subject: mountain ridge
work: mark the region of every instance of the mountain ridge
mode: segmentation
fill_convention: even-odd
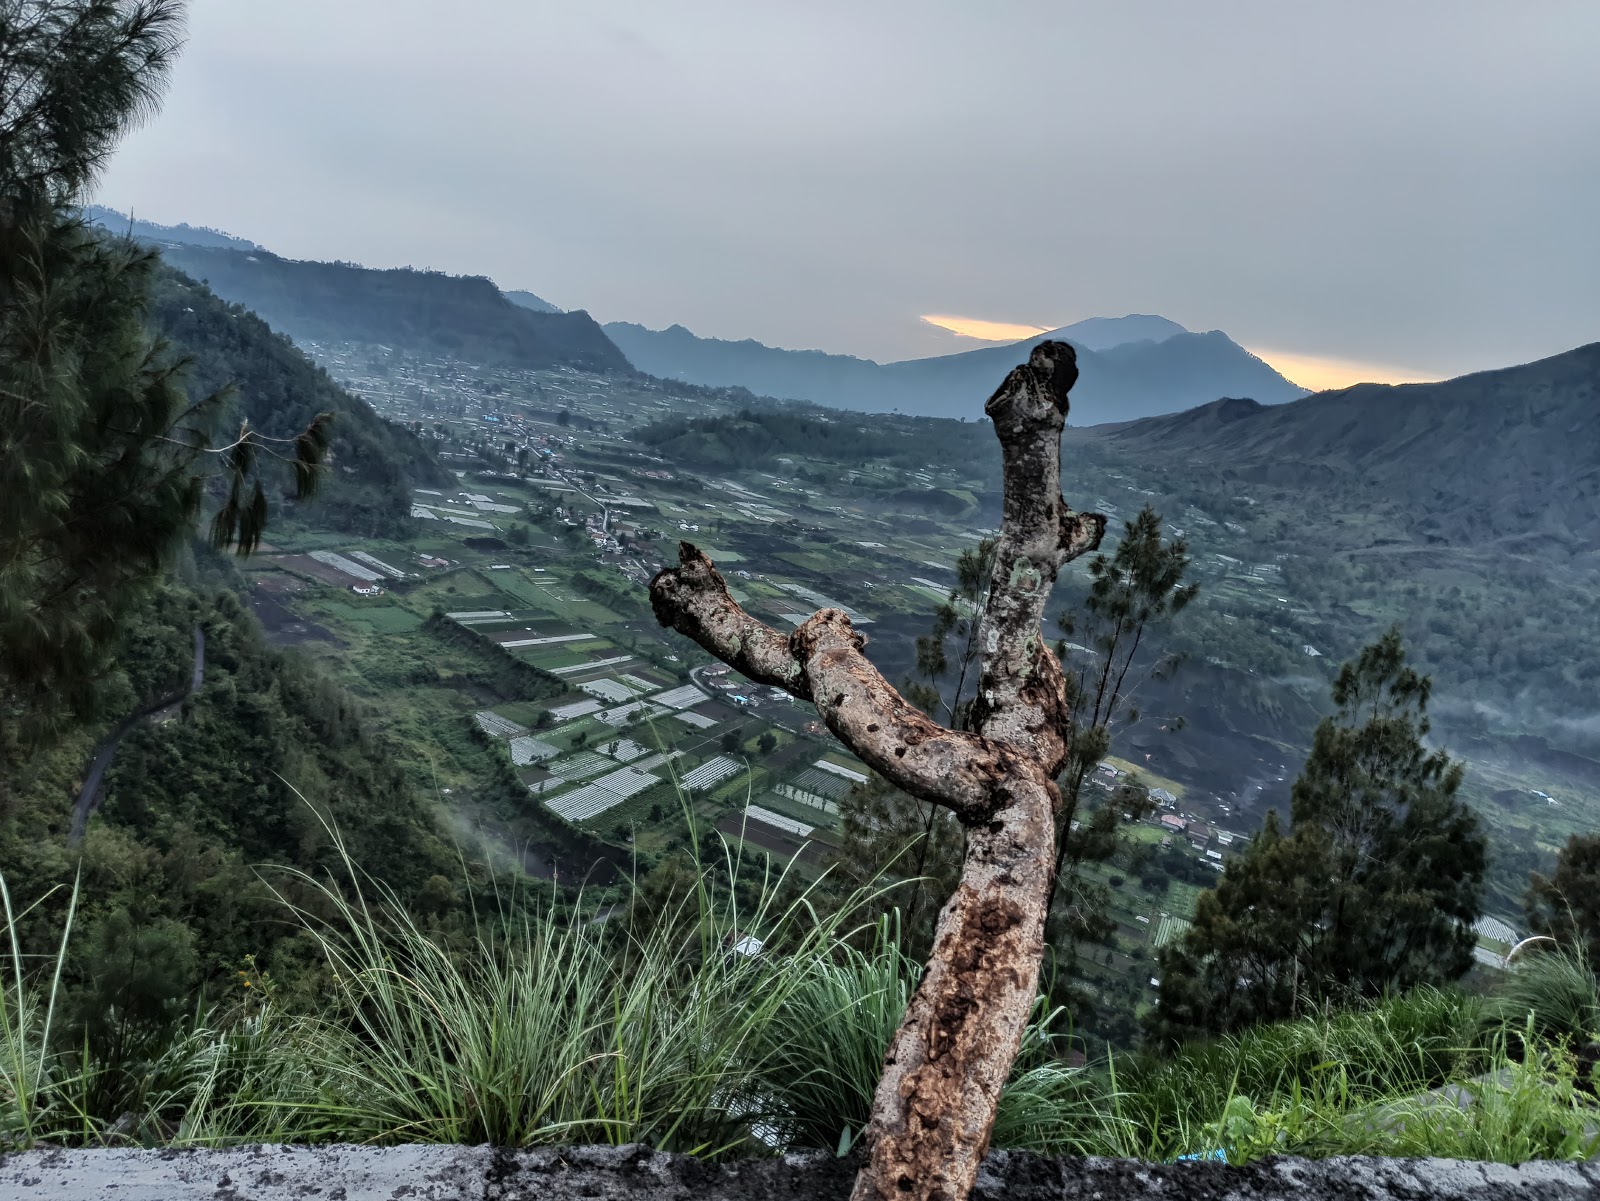
[[[515,290],[502,290],[502,294],[514,304],[532,311],[542,313],[561,313],[566,311],[530,291],[522,289]]]
[[[1160,315],[1133,313],[1118,317],[1091,317],[1019,342],[887,363],[817,350],[786,350],[754,341],[700,338],[679,323],[660,331],[625,322],[597,323],[583,310],[566,312],[526,289],[503,290],[486,277],[291,259],[220,231],[139,221],[111,209],[89,206],[85,219],[160,247],[165,259],[297,341],[396,344],[446,357],[521,368],[569,367],[605,374],[643,372],[667,382],[715,388],[743,388],[757,396],[804,400],[839,409],[976,419],[994,384],[1041,340],[1064,337],[1079,349],[1080,373],[1072,420],[1077,425],[1126,420],[1184,409],[1222,395],[1247,394],[1274,404],[1305,393],[1218,330],[1198,334]]]
[[[1304,396],[1303,391],[1219,331],[1196,334],[1165,318],[1132,313],[1124,318],[1095,318],[1014,343],[888,363],[814,350],[790,351],[756,342],[701,338],[679,324],[660,331],[625,322],[608,322],[603,328],[636,367],[656,376],[710,386],[742,386],[755,393],[866,412],[900,411],[921,416],[976,418],[996,381],[1042,341],[1064,337],[1079,350],[1080,382],[1074,392],[1073,424],[1099,424],[1182,410],[1223,395],[1246,391],[1271,404]],[[1139,332],[1125,341],[1114,331],[1119,328]]]
[[[213,228],[192,226],[186,223],[170,225],[147,221],[101,205],[85,205],[81,211],[84,221],[119,235],[130,235],[137,240],[152,242],[158,245],[189,245],[257,252],[264,248],[254,242]]]
[[[440,355],[521,368],[571,367],[600,373],[631,373],[634,368],[586,312],[539,312],[508,299],[489,278],[399,268],[377,269],[350,264],[288,259],[263,250],[252,252],[184,244],[163,247],[163,259],[203,282],[225,300],[243,305],[295,340],[364,342],[426,348]]]
[[[1313,484],[1364,498],[1367,506],[1393,508],[1420,537],[1474,545],[1522,535],[1578,553],[1600,550],[1600,341],[1528,363],[1478,372],[1435,383],[1359,384],[1272,407],[1230,397],[1179,413],[1152,417],[1092,431],[1118,450],[1152,458],[1177,458],[1210,462],[1224,478],[1286,485]]]

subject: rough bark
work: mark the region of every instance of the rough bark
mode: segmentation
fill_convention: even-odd
[[[985,406],[1003,450],[1004,514],[983,628],[979,689],[971,731],[950,731],[908,704],[863,654],[864,639],[838,609],[821,610],[789,635],[773,629],[740,610],[707,556],[684,542],[678,567],[661,572],[650,586],[656,616],[750,678],[814,703],[822,720],[855,754],[902,790],[950,809],[969,830],[962,878],[939,917],[931,959],[889,1049],[868,1128],[869,1159],[856,1180],[855,1201],[956,1201],[969,1195],[987,1147],[998,1099],[1017,1052],[1037,987],[1060,796],[1053,779],[1065,766],[1071,721],[1061,671],[1040,630],[1043,608],[1060,566],[1100,544],[1105,517],[1072,512],[1060,494],[1060,442],[1077,369],[1070,345],[1046,341],[1009,375]]]

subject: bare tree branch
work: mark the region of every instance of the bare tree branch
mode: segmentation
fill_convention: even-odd
[[[1077,371],[1071,346],[1047,341],[1007,377],[985,407],[1001,443],[1004,474],[1004,516],[982,628],[982,666],[970,731],[950,731],[907,703],[862,653],[865,641],[839,609],[824,609],[787,636],[743,612],[705,554],[683,543],[678,567],[661,572],[650,585],[655,616],[749,677],[813,702],[825,723],[855,754],[903,791],[949,808],[968,829],[962,880],[940,914],[932,956],[887,1054],[868,1129],[870,1156],[856,1183],[854,1201],[958,1201],[969,1194],[987,1147],[995,1112],[1035,998],[1049,891],[1054,874],[1058,790],[1053,779],[1066,765],[1072,719],[1060,665],[1041,633],[1040,618],[1060,566],[1099,545],[1106,518],[1072,512],[1060,494],[1060,440]]]
[[[987,740],[939,725],[902,698],[861,651],[866,641],[839,609],[823,609],[787,636],[744,613],[707,557],[691,544],[680,544],[680,567],[662,572],[651,584],[652,604],[661,623],[686,635],[755,682],[782,688],[799,698],[813,702],[826,725],[867,764],[910,794],[942,804],[970,823],[987,820],[993,807],[993,780],[1006,772],[1013,756]]]

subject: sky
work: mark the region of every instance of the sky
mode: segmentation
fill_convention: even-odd
[[[196,0],[162,114],[126,140],[93,199],[153,221],[220,227],[288,256],[481,274],[599,318],[890,360],[957,351],[1094,316],[1157,312],[1196,330],[1221,329],[1304,386],[1435,378],[1542,357],[1600,338],[1600,5],[1591,0],[1352,0],[1315,5],[1219,0],[983,0],[452,0]]]

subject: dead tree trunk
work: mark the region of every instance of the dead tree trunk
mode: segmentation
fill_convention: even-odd
[[[1008,376],[985,406],[1002,446],[1005,512],[983,624],[981,677],[970,732],[946,729],[906,703],[863,654],[864,639],[839,609],[822,609],[789,635],[770,628],[739,608],[706,555],[684,542],[678,567],[661,572],[650,585],[655,616],[750,678],[813,702],[825,723],[859,758],[907,793],[951,809],[969,832],[962,878],[939,918],[931,959],[887,1054],[868,1129],[869,1159],[856,1182],[854,1200],[958,1201],[969,1194],[988,1143],[1000,1093],[1019,1047],[1037,987],[1060,796],[1054,780],[1066,762],[1070,718],[1060,666],[1040,630],[1043,607],[1061,565],[1099,545],[1106,518],[1072,512],[1060,493],[1060,444],[1076,369],[1074,351],[1064,342],[1045,342]]]

